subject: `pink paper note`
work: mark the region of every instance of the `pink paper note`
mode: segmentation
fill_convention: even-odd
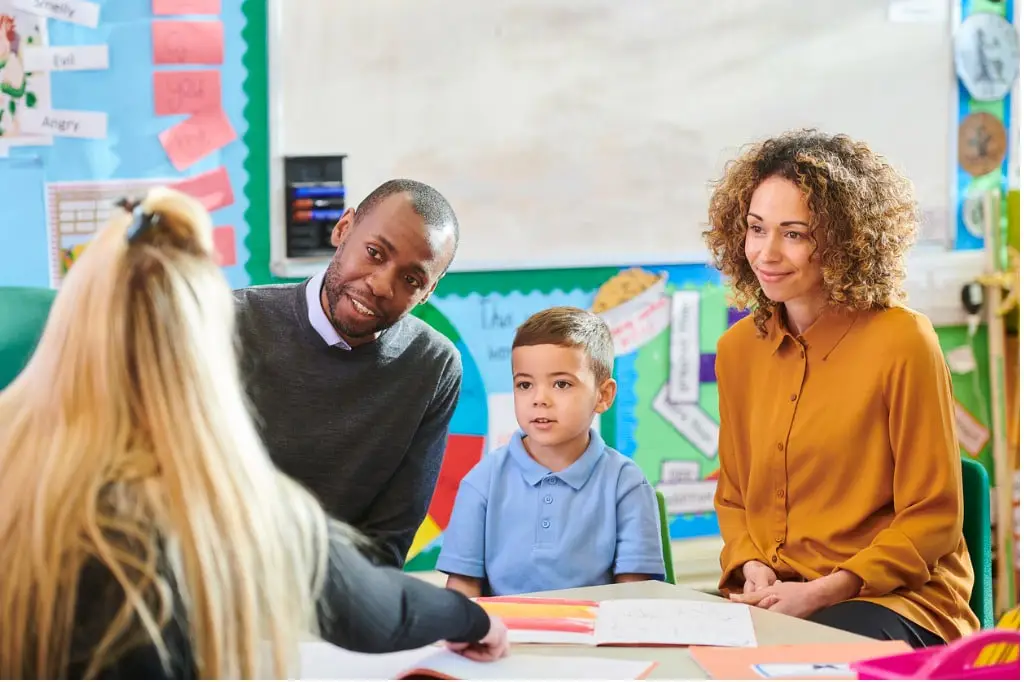
[[[199,200],[209,212],[231,205],[234,201],[233,191],[227,171],[223,166],[214,170],[206,172],[173,184],[172,188],[189,195]]]
[[[219,15],[221,11],[221,0],[152,0],[152,13],[157,16],[166,15]]]
[[[193,71],[154,71],[154,113],[159,116],[190,113],[202,113],[213,112],[221,108],[221,85],[220,72],[216,70],[197,70]]]
[[[209,154],[225,146],[236,139],[237,135],[222,109],[214,112],[195,114],[184,121],[166,130],[159,135],[159,139],[174,167],[179,171],[184,170]]]
[[[219,65],[223,63],[224,51],[223,27],[221,21],[153,21],[152,26],[153,50],[153,63],[157,65],[180,64],[192,64]]]
[[[235,265],[237,261],[236,257],[235,238],[235,231],[233,227],[229,226],[219,226],[213,229],[213,238],[217,263],[222,267]]]

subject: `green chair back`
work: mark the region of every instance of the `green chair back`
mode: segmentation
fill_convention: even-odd
[[[982,628],[992,628],[994,624],[994,612],[990,504],[991,491],[987,471],[981,463],[962,456],[962,473],[964,497],[964,511],[963,532],[974,573],[974,584],[971,595],[970,604],[972,610],[980,621]]]
[[[660,522],[661,541],[665,570],[665,581],[670,584],[675,584],[675,578],[671,544],[664,496],[662,492],[656,491]]]
[[[0,287],[0,389],[4,388],[21,372],[34,350],[44,327],[56,293],[54,289],[21,287]]]

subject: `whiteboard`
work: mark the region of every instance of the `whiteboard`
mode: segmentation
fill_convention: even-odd
[[[951,222],[954,78],[948,10],[942,22],[890,23],[887,0],[719,0],[701,3],[677,0],[270,0],[269,54],[273,264],[280,274],[303,274],[317,263],[284,263],[282,158],[287,155],[346,154],[345,181],[351,206],[385,180],[404,176],[431,184],[449,198],[460,220],[462,238],[453,271],[703,260],[709,184],[742,145],[793,127],[815,127],[864,139],[908,174],[915,184],[924,215],[925,236],[944,242]]]

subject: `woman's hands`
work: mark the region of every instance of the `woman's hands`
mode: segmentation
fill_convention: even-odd
[[[806,582],[784,582],[777,579],[769,586],[748,592],[745,585],[744,594],[729,595],[731,600],[799,618],[804,618],[821,609],[852,598],[858,594],[863,583],[859,577],[848,571],[842,570],[827,576]],[[747,564],[744,568],[744,577],[747,573]]]
[[[486,636],[476,643],[454,642],[447,642],[446,645],[449,649],[477,662],[491,662],[509,655],[510,647],[507,628],[503,621],[493,615],[489,615],[490,621],[490,628]]]
[[[745,580],[743,588],[743,593],[748,594],[759,591],[771,586],[777,582],[778,578],[774,571],[767,565],[759,561],[753,560],[746,562],[742,568],[742,574]]]

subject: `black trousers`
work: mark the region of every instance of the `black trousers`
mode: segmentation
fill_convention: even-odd
[[[946,643],[939,636],[904,617],[878,604],[861,601],[845,601],[823,609],[807,617],[807,620],[817,623],[878,640],[903,640],[915,648],[922,648]]]

